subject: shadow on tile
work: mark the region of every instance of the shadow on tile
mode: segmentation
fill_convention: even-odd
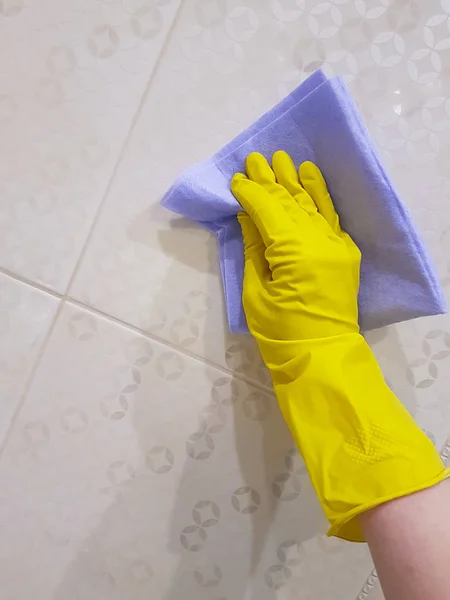
[[[170,227],[167,228],[168,221],[167,212],[162,206],[156,205],[141,213],[131,224],[128,230],[128,236],[133,242],[149,247],[155,244],[155,249],[165,255],[174,259],[178,262],[200,272],[211,272],[212,261],[210,255],[205,252],[205,239],[207,248],[211,248],[215,242],[214,237],[197,224],[183,217],[170,217]],[[160,223],[166,226],[158,228],[155,238],[155,223]],[[167,282],[170,283],[170,277]]]
[[[236,475],[227,471],[227,456],[223,457],[224,473],[221,469],[221,462],[217,462],[210,475],[197,487],[206,488],[213,496],[215,488],[228,487],[230,491],[224,499],[225,511],[242,515],[242,528],[233,531],[234,519],[230,522],[231,532],[225,522],[217,533],[214,549],[208,548],[207,560],[219,566],[220,571],[227,575],[226,598],[237,600],[247,598],[256,600],[275,599],[279,582],[272,579],[270,569],[278,566],[277,547],[291,540],[299,545],[326,531],[326,522],[311,485],[302,460],[295,449],[293,440],[282,417],[271,389],[270,378],[262,364],[256,344],[250,336],[241,336],[228,333],[226,315],[222,313],[222,325],[226,332],[224,352],[230,369],[246,379],[265,386],[267,391],[248,385],[237,379],[231,380],[231,387],[236,389],[236,397],[228,399],[232,413],[233,431],[228,431],[235,448],[226,443],[223,450],[225,454],[235,453],[238,466]],[[185,597],[192,574],[192,553],[186,551],[180,543],[180,534],[187,523],[179,517],[185,513],[186,501],[191,495],[202,470],[188,455],[172,512],[169,551],[179,554],[180,562],[171,587],[164,596],[164,600],[180,600]],[[159,232],[159,240],[165,252],[176,260],[195,268],[198,264],[195,256],[190,256],[181,240],[187,231],[193,236],[196,226],[182,218],[172,221],[173,230]],[[216,354],[217,337],[213,334],[216,324],[205,322],[205,357]],[[215,238],[211,234],[207,252],[211,276],[218,276],[218,262]],[[216,318],[210,311],[206,316],[207,321]],[[171,289],[170,272],[165,284]],[[216,287],[206,291],[214,295]]]
[[[255,386],[204,364],[204,373],[211,382],[210,401],[199,417],[199,427],[178,447],[183,448],[182,465],[175,494],[170,486],[156,490],[161,500],[155,509],[153,479],[149,479],[148,456],[156,444],[151,433],[155,431],[151,381],[136,393],[133,419],[141,465],[131,480],[119,485],[112,503],[68,569],[54,596],[55,600],[123,600],[124,596],[132,600],[212,600],[275,600],[293,568],[302,561],[309,543],[326,531],[327,525],[303,464],[269,387]],[[375,346],[381,345],[382,360],[406,363],[395,335],[390,334],[388,342],[374,334]],[[256,351],[250,338],[245,338],[243,352],[234,369],[247,380],[255,380],[254,360],[246,362],[245,355]],[[413,389],[400,390],[409,409],[414,404]],[[170,289],[178,270],[169,268],[164,285]],[[168,453],[160,469],[172,469],[173,457]],[[205,348],[213,348],[217,341],[214,336],[207,336]],[[180,247],[178,259],[191,260]],[[161,577],[153,565],[168,572]],[[323,577],[330,577],[325,560]],[[133,581],[127,587],[117,581]],[[231,344],[241,343],[234,335]],[[293,548],[297,554],[288,557]],[[130,576],[130,560],[134,571]],[[149,557],[148,564],[141,556]]]
[[[382,370],[387,383],[410,413],[415,417],[417,405],[416,390],[407,382],[406,373],[408,366],[408,360],[403,350],[401,341],[398,334],[395,326],[390,326],[382,329],[366,332],[364,336],[374,353]],[[403,374],[402,378],[399,377],[399,373]]]

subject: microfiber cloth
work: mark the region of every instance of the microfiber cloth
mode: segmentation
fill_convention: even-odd
[[[445,312],[445,301],[426,251],[409,216],[382,165],[366,128],[344,82],[339,77],[328,79],[322,71],[317,71],[277,105],[209,159],[191,167],[176,180],[162,200],[163,206],[200,224],[216,234],[219,246],[221,267],[230,331],[248,332],[242,304],[242,287],[244,267],[243,239],[236,215],[241,208],[230,190],[230,182],[235,172],[245,172],[245,157],[254,150],[262,153],[270,161],[275,150],[283,150],[290,154],[296,165],[308,160],[318,165],[324,176],[343,227],[352,237],[362,252],[361,279],[359,298],[359,317],[361,329],[365,331],[413,318]]]

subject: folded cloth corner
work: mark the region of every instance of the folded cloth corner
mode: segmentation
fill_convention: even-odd
[[[246,130],[208,159],[191,167],[175,181],[162,200],[163,206],[198,223],[214,233],[217,237],[229,327],[232,332],[248,332],[242,301],[242,286],[244,267],[244,257],[242,235],[236,216],[241,207],[230,191],[230,182],[236,172],[245,172],[245,159],[253,150],[262,153],[270,161],[274,151],[283,150],[290,154],[297,166],[308,159],[318,165],[325,178],[343,227],[354,240],[362,252],[361,281],[359,296],[359,322],[363,331],[422,316],[440,314],[446,311],[445,301],[430,259],[407,210],[397,194],[382,164],[366,128],[345,84],[340,77],[329,79],[319,69],[289,95]]]

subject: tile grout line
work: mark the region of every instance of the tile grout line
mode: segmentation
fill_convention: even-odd
[[[29,287],[31,287],[39,291],[47,294],[57,299],[62,300],[65,296],[61,293],[54,290],[38,282],[36,282],[25,277],[1,266],[0,267],[0,274],[1,274],[19,282]]]
[[[45,353],[46,348],[63,308],[68,298],[67,294],[72,285],[81,265],[104,207],[107,198],[129,143],[136,124],[141,112],[150,88],[167,47],[179,18],[180,13],[185,0],[181,0],[168,29],[157,58],[132,119],[130,126],[119,152],[104,191],[81,250],[63,294],[55,291],[42,284],[30,280],[5,268],[0,267],[0,273],[60,300],[60,302],[31,370],[24,389],[3,439],[0,444],[0,459],[8,442],[13,427],[24,404],[33,379]]]
[[[179,346],[168,340],[161,338],[154,334],[102,311],[94,307],[87,305],[80,301],[70,297],[64,297],[63,302],[70,304],[84,310],[124,328],[132,331],[172,350],[203,364],[241,381],[265,392],[273,393],[273,389],[257,381],[242,375],[195,353]]]
[[[49,342],[55,328],[64,305],[64,302],[60,302],[55,314],[52,322],[44,338],[41,348],[28,376],[23,391],[20,396],[20,399],[11,418],[10,422],[3,439],[0,444],[0,460],[11,436],[15,424],[19,416],[26,401],[27,396],[35,375],[41,363],[45,353],[45,350]]]
[[[68,296],[64,296],[50,291],[46,288],[24,278],[10,274],[0,267],[0,272],[23,284],[38,290],[60,300],[59,304],[35,361],[27,378],[24,389],[17,404],[3,439],[0,443],[0,461],[11,435],[15,424],[23,407],[37,371],[44,357],[49,342],[57,325],[60,316],[66,304],[70,304],[78,308],[104,319],[109,322],[140,335],[148,339],[213,369],[266,393],[273,394],[273,389],[267,386],[211,361],[197,354],[178,346],[171,342],[115,317]]]
[[[65,298],[70,290],[80,269],[98,223],[107,199],[127,149],[146,100],[148,96],[151,86],[167,49],[168,45],[179,19],[184,0],[180,0],[180,3],[169,28],[155,63],[141,97],[128,131],[121,148],[102,197],[94,217],[90,228],[66,287]]]
[[[58,295],[52,294],[61,301],[60,302],[53,318],[53,320],[44,338],[41,348],[28,376],[24,388],[3,439],[0,443],[0,460],[11,436],[15,425],[25,403],[36,373],[44,357],[46,349],[58,322],[61,314],[66,304],[70,304],[91,313],[108,321],[140,335],[204,365],[220,372],[232,378],[242,382],[266,393],[273,393],[272,389],[256,381],[228,369],[194,353],[177,346],[169,341],[162,339],[157,336],[105,313],[67,296],[62,297]],[[30,284],[26,281],[14,278],[31,287],[37,287]],[[47,292],[45,288],[41,291]]]
[[[64,292],[60,293],[42,284],[0,266],[0,273],[50,296],[59,300],[60,302],[26,382],[25,386],[4,437],[0,445],[0,460],[6,447],[15,424],[22,409],[35,375],[42,361],[48,344],[61,314],[66,302],[92,313],[118,325],[141,335],[207,366],[263,391],[273,393],[271,388],[226,368],[198,355],[133,325],[85,304],[68,295],[81,266],[110,191],[132,136],[153,82],[165,54],[174,30],[178,22],[185,0],[180,0],[180,4],[168,29],[156,61],[142,95],[123,143],[120,149],[115,163],[81,250]]]
[[[9,271],[0,266],[0,273],[13,279],[22,284],[37,290],[61,301],[61,305],[68,303],[102,318],[169,348],[177,352],[205,365],[220,371],[234,378],[244,382],[262,391],[273,393],[272,388],[250,378],[243,376],[236,372],[184,348],[141,328],[90,305],[70,296],[61,294],[33,281]],[[45,350],[43,345],[36,360],[39,361],[41,353]],[[60,312],[59,309],[54,318],[56,319]],[[53,328],[53,321],[50,327]]]

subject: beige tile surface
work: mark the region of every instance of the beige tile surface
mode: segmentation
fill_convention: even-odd
[[[189,165],[210,155],[317,68],[345,77],[386,164],[430,249],[450,299],[450,180],[448,176],[450,116],[450,5],[448,0],[331,0],[182,0],[4,0],[0,2],[0,440],[8,440],[0,457],[0,589],[7,600],[82,600],[141,599],[168,600],[374,600],[382,594],[370,578],[371,564],[365,548],[324,538],[325,524],[303,467],[271,394],[270,380],[249,337],[229,335],[226,324],[215,241],[210,234],[158,207],[160,198],[178,174]],[[444,316],[406,323],[367,335],[389,383],[437,446],[441,448],[450,432],[449,374],[450,354],[450,317]],[[61,298],[64,307],[55,320]]]
[[[29,377],[50,327],[59,303],[58,299],[0,273],[0,448],[3,444],[5,436],[8,431],[11,421],[19,405]]]
[[[375,587],[371,593],[370,600],[385,600],[385,598],[379,585]]]
[[[157,0],[150,2],[135,0],[43,0],[36,2],[21,0],[4,0],[0,6],[0,191],[2,199],[0,221],[0,265],[60,292],[65,290],[111,175],[167,33],[179,5],[179,0]]]
[[[245,598],[272,599],[282,587],[284,598],[355,598],[371,564],[365,547],[325,539],[326,524],[303,465],[272,396],[220,371],[71,305],[66,305],[55,327],[42,362],[0,462],[1,582],[4,598],[26,598],[33,589],[33,599],[117,599]]]
[[[445,27],[434,25],[433,15],[448,14],[436,1],[425,6],[401,0],[380,3],[375,11],[362,2],[272,2],[232,1],[184,2],[167,48],[139,116],[133,134],[70,292],[77,299],[223,366],[245,370],[249,377],[265,382],[252,341],[227,334],[214,236],[158,207],[159,200],[182,169],[207,156],[241,130],[320,65],[329,74],[343,74],[362,111],[385,160],[429,244],[444,280],[448,275],[447,234],[450,215],[445,189],[445,157],[450,106],[445,99],[448,79],[424,59],[441,55],[427,46],[425,39],[435,45],[446,44]],[[419,61],[416,48],[428,48]],[[422,80],[416,72],[419,65],[425,72]]]

